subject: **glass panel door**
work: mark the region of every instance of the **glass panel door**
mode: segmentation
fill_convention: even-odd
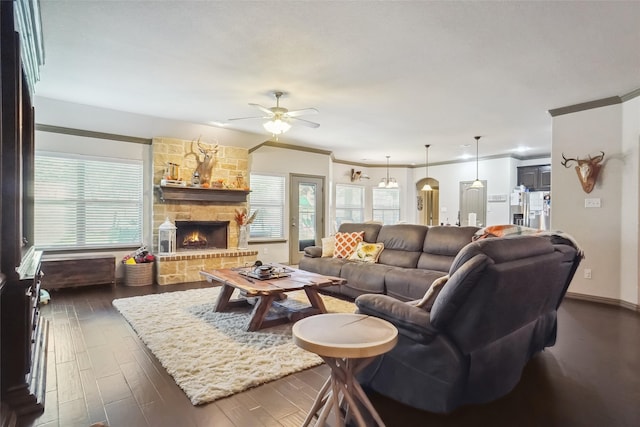
[[[323,219],[324,205],[324,177],[297,175],[291,175],[291,192],[289,242],[289,263],[293,265],[297,265],[304,254],[304,249],[309,246],[320,245],[320,240],[324,234],[324,223]]]

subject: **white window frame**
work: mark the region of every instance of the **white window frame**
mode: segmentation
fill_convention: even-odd
[[[249,227],[249,240],[253,242],[276,241],[280,241],[285,239],[285,229],[286,177],[281,174],[250,172],[250,178],[251,192],[249,196],[250,215],[258,209],[258,212],[254,221]],[[275,226],[272,232],[265,233],[268,227],[264,224],[265,216],[269,211],[271,224]],[[265,181],[264,185],[261,181]]]

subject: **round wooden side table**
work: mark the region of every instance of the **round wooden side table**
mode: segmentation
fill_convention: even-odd
[[[398,331],[392,324],[382,319],[360,314],[334,313],[312,316],[296,322],[292,327],[293,340],[299,347],[319,355],[331,369],[331,374],[321,389],[302,427],[308,426],[314,417],[318,416],[315,426],[324,426],[332,408],[335,414],[337,426],[343,426],[352,415],[358,426],[367,427],[362,409],[366,410],[380,427],[385,425],[354,376],[377,356],[386,353],[396,345]],[[359,407],[358,402],[362,404],[363,408]]]

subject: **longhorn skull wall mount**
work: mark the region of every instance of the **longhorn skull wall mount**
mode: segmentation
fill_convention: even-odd
[[[602,150],[600,155],[593,157],[589,155],[588,159],[572,158],[566,158],[562,152],[563,161],[560,163],[567,168],[570,168],[569,163],[573,161],[577,163],[575,167],[578,176],[583,189],[586,193],[590,193],[593,189],[597,180],[600,171],[602,167],[601,161],[602,162],[605,154]]]

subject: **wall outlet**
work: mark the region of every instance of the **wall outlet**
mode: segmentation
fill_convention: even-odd
[[[269,249],[268,247],[264,247],[263,250],[263,254],[267,254],[269,253]]]
[[[584,278],[587,279],[591,279],[592,277],[592,273],[591,269],[587,269],[589,268],[585,269],[584,270]]]
[[[585,201],[585,208],[600,208],[601,206],[601,199],[599,198],[586,198]]]

